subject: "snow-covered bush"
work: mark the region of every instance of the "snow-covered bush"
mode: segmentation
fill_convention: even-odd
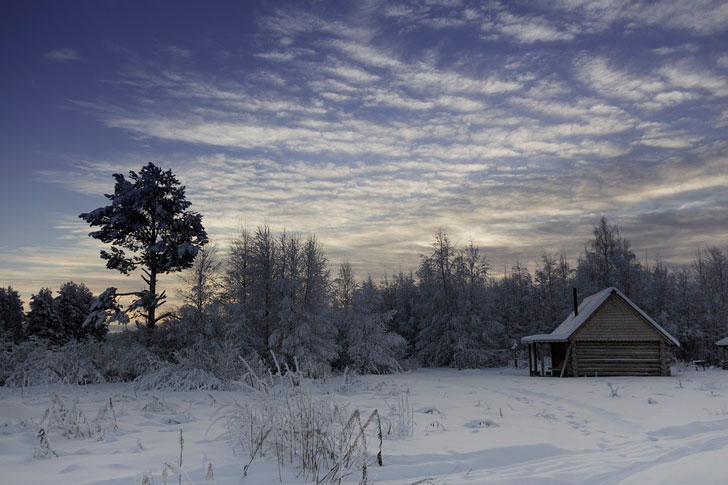
[[[142,375],[136,379],[136,387],[140,390],[163,390],[178,391],[201,390],[240,390],[240,382],[249,370],[244,358],[243,351],[231,341],[227,340],[220,342],[199,340],[194,344],[173,353],[174,362],[161,364],[153,370]],[[258,361],[251,359],[254,363]]]
[[[156,371],[164,362],[146,346],[139,342],[139,338],[135,331],[126,330],[119,333],[110,335],[105,343],[98,346],[98,351],[104,354],[97,357],[96,361],[105,377],[109,382],[124,382],[131,381],[145,374]]]
[[[106,381],[103,375],[94,359],[98,344],[90,342],[80,342],[73,340],[60,347],[51,346],[47,341],[38,339],[32,339],[10,347],[3,354],[3,385],[10,387],[18,387],[34,385],[46,385],[63,383],[76,384],[102,383]]]
[[[145,374],[153,371],[159,368],[162,364],[158,357],[152,353],[149,349],[138,343],[134,343],[125,348],[117,347],[105,347],[109,351],[108,358],[100,363],[102,370],[108,381],[117,382],[122,382],[131,381]]]

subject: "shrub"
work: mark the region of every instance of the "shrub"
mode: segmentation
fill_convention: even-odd
[[[94,360],[96,345],[89,343],[81,343],[73,340],[60,347],[53,347],[45,340],[35,338],[4,349],[2,366],[3,385],[10,387],[17,387],[37,385],[48,385],[64,383],[75,384],[102,383],[106,381]]]

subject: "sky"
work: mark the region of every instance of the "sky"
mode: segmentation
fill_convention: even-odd
[[[543,252],[564,254],[575,263],[601,215],[618,225],[643,263],[689,264],[699,249],[712,245],[725,247],[728,234],[728,2],[704,0],[648,2],[614,0],[494,1],[439,0],[435,1],[286,2],[158,1],[7,2],[0,17],[0,166],[0,286],[12,285],[26,300],[43,285],[56,290],[65,281],[85,282],[95,293],[110,285],[137,289],[142,280],[107,270],[98,255],[102,245],[87,236],[90,229],[77,215],[107,204],[103,194],[113,191],[113,173],[138,170],[149,161],[175,172],[214,242],[224,252],[242,226],[317,235],[335,272],[338,263],[349,260],[359,278],[415,270],[438,228],[446,231],[455,244],[477,243],[498,275],[517,261],[533,268]],[[165,279],[169,287],[179,284],[175,276]]]

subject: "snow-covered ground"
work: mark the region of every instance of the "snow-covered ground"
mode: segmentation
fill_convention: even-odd
[[[377,408],[386,417],[398,393],[408,390],[415,423],[412,437],[384,439],[383,467],[369,466],[369,480],[377,484],[586,483],[728,483],[728,371],[673,370],[673,377],[564,378],[531,378],[521,369],[458,370],[438,369],[383,376],[363,376],[344,386],[339,378],[318,386],[318,392],[367,413]],[[227,392],[135,392],[132,384],[109,384],[78,387],[0,389],[0,484],[140,484],[144,472],[152,475],[153,483],[161,484],[164,463],[178,463],[180,429],[184,439],[182,468],[194,483],[212,483],[204,477],[211,463],[217,484],[275,484],[304,482],[294,469],[279,470],[274,460],[256,458],[243,478],[247,455],[234,454],[224,434],[224,420],[216,420],[224,403],[247,400],[246,394]],[[47,434],[53,452],[45,458],[33,458],[39,449],[38,428],[55,392],[68,407],[75,402],[89,422],[90,437],[69,438],[50,428]],[[168,483],[179,483],[176,475]],[[113,414],[108,404],[111,397]]]

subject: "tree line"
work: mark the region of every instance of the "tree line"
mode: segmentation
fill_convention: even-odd
[[[225,258],[212,246],[200,250],[190,268],[183,273],[182,305],[158,328],[158,334],[167,334],[167,353],[199,341],[233,342],[244,355],[254,355],[266,361],[273,355],[292,366],[294,362],[316,376],[332,368],[350,368],[362,372],[390,372],[409,365],[475,367],[504,364],[525,335],[552,331],[573,309],[571,287],[576,287],[582,298],[608,286],[618,287],[681,342],[677,358],[717,360],[718,355],[712,343],[728,334],[728,252],[715,246],[699,251],[691,265],[672,270],[659,261],[643,265],[616,226],[603,219],[593,229],[593,235],[573,269],[564,256],[544,254],[534,271],[516,262],[504,276],[492,276],[486,257],[475,243],[457,247],[442,230],[434,236],[430,253],[422,256],[416,272],[394,274],[376,283],[370,276],[358,280],[349,263],[342,263],[333,275],[318,239],[289,233],[274,235],[268,226],[241,230]],[[65,283],[55,296],[45,287],[31,297],[28,313],[24,313],[19,296],[12,288],[0,288],[0,323],[4,339],[16,341],[33,336],[61,344],[71,339],[104,339],[108,326],[92,324],[87,320],[95,298],[84,284]]]
[[[172,173],[149,164],[127,178],[116,173],[115,193],[107,196],[113,204],[79,216],[98,229],[89,235],[113,246],[100,254],[109,268],[128,274],[140,266],[147,289],[123,295],[112,286],[95,298],[83,284],[65,283],[55,296],[47,287],[32,296],[27,314],[17,293],[10,287],[0,289],[0,334],[6,343],[38,338],[57,346],[69,341],[104,340],[110,323],[135,321],[139,330],[133,336],[162,357],[173,363],[183,349],[220,349],[266,365],[296,365],[311,375],[323,375],[331,369],[352,369],[361,372],[390,372],[413,366],[448,366],[460,368],[502,365],[519,353],[521,336],[551,331],[572,311],[572,286],[582,298],[610,286],[616,286],[681,342],[677,358],[718,360],[713,342],[728,334],[728,252],[712,246],[698,252],[692,264],[672,270],[659,261],[644,265],[637,258],[628,239],[604,217],[593,227],[593,234],[573,268],[565,256],[544,253],[533,271],[517,261],[503,276],[495,277],[483,251],[473,242],[458,247],[443,230],[435,234],[428,254],[422,255],[416,272],[400,272],[375,282],[370,275],[358,279],[347,261],[332,272],[318,238],[285,232],[275,235],[268,226],[241,229],[224,258],[208,241],[199,214],[189,211],[183,188]],[[159,313],[167,295],[157,288],[157,275],[181,271],[184,287],[180,294],[183,303],[177,310]],[[121,303],[124,296],[133,298],[125,308]]]

